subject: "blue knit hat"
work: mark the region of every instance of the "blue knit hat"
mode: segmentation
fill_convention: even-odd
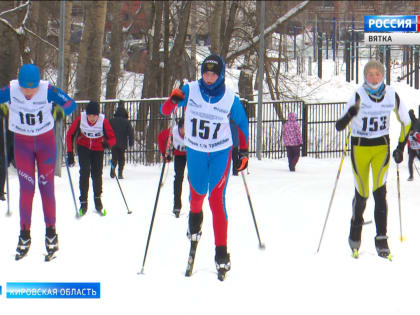
[[[36,65],[32,64],[25,64],[20,68],[18,76],[19,85],[24,88],[37,88],[39,84],[41,77],[39,68]]]

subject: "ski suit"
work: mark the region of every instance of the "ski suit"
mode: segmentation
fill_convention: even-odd
[[[21,230],[29,230],[31,225],[32,205],[35,189],[35,162],[38,170],[38,185],[40,192],[43,206],[44,218],[47,227],[55,227],[56,219],[56,208],[54,190],[54,175],[56,156],[56,145],[54,133],[54,119],[52,113],[52,102],[62,107],[66,115],[71,114],[76,108],[77,104],[67,94],[43,80],[40,81],[37,93],[28,101],[20,89],[18,80],[12,80],[9,85],[0,89],[0,103],[9,102],[9,128],[14,134],[14,153],[20,186],[20,222]]]

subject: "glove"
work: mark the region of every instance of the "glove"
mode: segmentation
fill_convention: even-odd
[[[170,153],[164,154],[166,153],[162,153],[163,158],[166,163],[169,163],[172,159],[172,155]]]
[[[102,143],[103,148],[105,149],[109,149],[110,147],[108,142],[105,138]]]
[[[6,103],[2,103],[1,105],[0,103],[0,118],[5,117],[9,116],[8,115],[9,108],[8,107]]]
[[[352,118],[357,115],[359,108],[354,105],[352,106],[348,109],[347,115],[348,114],[350,118]]]
[[[74,154],[73,152],[67,152],[67,162],[69,167],[71,167],[75,165]]]
[[[235,167],[235,168],[238,172],[246,169],[248,165],[248,149],[240,149],[239,152],[238,157],[238,161],[236,166]]]
[[[65,115],[64,111],[62,107],[58,105],[55,105],[53,108],[53,117],[55,121],[62,121],[65,116]]]
[[[393,157],[396,163],[398,164],[402,162],[403,160],[404,143],[400,142],[399,143],[397,147],[393,152]]]
[[[173,89],[170,95],[171,101],[175,104],[179,103],[180,101],[184,100],[185,96],[181,89],[177,88],[176,88],[174,89]]]

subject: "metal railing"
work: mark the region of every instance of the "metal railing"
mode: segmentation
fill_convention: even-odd
[[[289,112],[295,112],[297,116],[297,121],[301,127],[303,140],[302,155],[318,158],[335,157],[340,157],[345,141],[345,132],[337,132],[335,128],[335,122],[341,115],[345,102],[307,104],[302,101],[278,101],[274,100],[262,102],[262,132],[263,138],[262,157],[267,158],[278,159],[286,156],[286,149],[282,143],[282,125],[286,120]],[[157,143],[157,137],[160,131],[169,126],[170,117],[160,114],[160,106],[167,98],[154,98],[152,99],[120,100],[108,100],[100,102],[100,109],[107,119],[111,119],[117,107],[122,106],[127,110],[130,122],[135,130],[135,145],[126,150],[126,163],[153,165],[160,162],[160,154]],[[249,151],[251,156],[256,156],[256,146],[257,126],[256,109],[258,105],[256,101],[249,102],[245,99],[241,99],[249,119]],[[66,130],[74,119],[85,107],[88,101],[78,101],[78,109],[66,119]],[[178,110],[176,117],[182,117],[182,111]],[[105,163],[109,164],[109,157],[105,159]]]

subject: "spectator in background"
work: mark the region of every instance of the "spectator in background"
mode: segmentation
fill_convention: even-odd
[[[123,180],[123,171],[125,163],[125,152],[127,148],[127,143],[131,148],[134,144],[134,134],[133,129],[128,119],[128,114],[125,108],[120,106],[115,110],[114,117],[110,121],[111,126],[114,131],[116,139],[116,145],[112,147],[111,151],[112,153],[112,165],[110,173],[111,178],[114,178],[116,175],[115,170],[118,165],[118,178]]]
[[[296,115],[293,111],[288,114],[288,120],[283,124],[282,131],[282,139],[283,143],[286,147],[290,171],[294,172],[295,168],[300,156],[300,147],[303,143],[300,128],[296,120]]]

